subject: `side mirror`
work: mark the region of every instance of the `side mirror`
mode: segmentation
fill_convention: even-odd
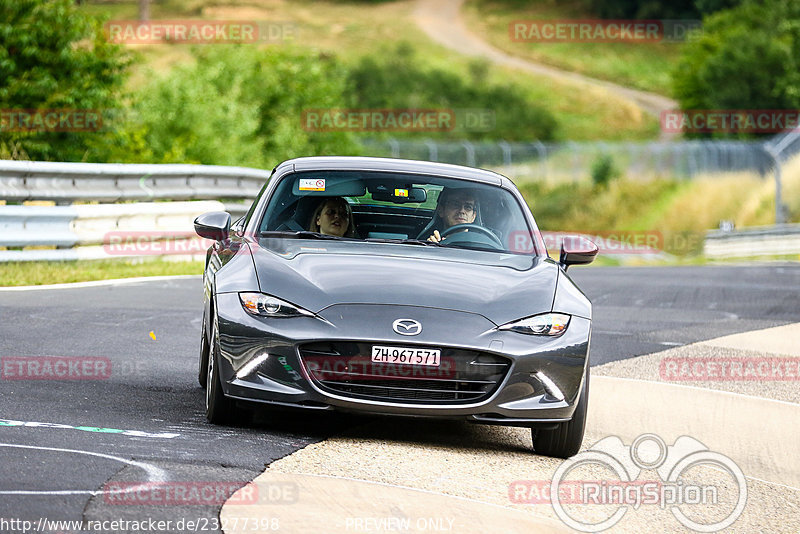
[[[194,225],[195,231],[199,236],[216,241],[221,241],[227,239],[229,233],[231,222],[231,215],[227,212],[216,211],[218,212],[208,212],[200,215],[194,221]]]
[[[565,270],[571,265],[581,265],[588,264],[593,262],[598,253],[598,247],[590,240],[581,236],[566,236],[563,238],[560,255],[560,262]]]

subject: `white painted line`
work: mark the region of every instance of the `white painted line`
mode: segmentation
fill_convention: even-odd
[[[131,437],[165,439],[171,439],[179,436],[181,434],[163,432],[157,433],[134,430],[118,429],[103,427],[95,427],[84,425],[78,426],[60,423],[38,422],[3,419],[0,419],[0,428],[17,428],[21,427],[34,428],[66,429],[105,434],[125,435]]]
[[[147,473],[147,481],[141,485],[128,487],[123,490],[116,489],[112,492],[108,492],[104,490],[8,490],[0,491],[0,495],[61,495],[84,494],[98,495],[108,493],[126,493],[138,491],[143,486],[147,488],[146,484],[151,484],[155,482],[166,482],[169,478],[167,472],[160,468],[149,464],[112,455],[101,453],[71,449],[36,446],[16,444],[0,443],[0,447],[16,448],[87,455],[116,461],[142,469]]]
[[[89,287],[124,285],[127,284],[149,282],[155,282],[169,280],[191,279],[196,278],[201,279],[203,275],[171,275],[165,276],[139,277],[120,279],[101,280],[69,283],[45,285],[27,286],[12,286],[0,287],[0,291],[31,291],[42,290],[73,289]]]

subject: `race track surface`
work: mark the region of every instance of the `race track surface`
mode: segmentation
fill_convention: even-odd
[[[170,503],[121,504],[102,492],[110,488],[162,480],[192,482],[213,481],[244,485],[273,461],[354,424],[359,419],[343,416],[264,412],[249,427],[213,427],[203,417],[203,393],[196,381],[202,301],[200,277],[81,288],[0,292],[0,351],[4,373],[0,383],[0,519],[98,520],[102,519],[157,520],[200,520],[211,533],[222,502],[176,506]],[[775,264],[756,266],[637,268],[572,268],[569,272],[595,304],[591,362],[596,365],[725,335],[800,321],[800,266]],[[68,380],[18,380],[6,366],[6,359],[18,356],[94,357],[98,363],[96,379]],[[64,527],[48,531],[72,531]]]

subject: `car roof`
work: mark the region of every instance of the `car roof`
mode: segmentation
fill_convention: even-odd
[[[513,186],[512,182],[506,177],[491,171],[457,165],[425,161],[389,158],[337,156],[316,156],[314,157],[304,157],[288,160],[280,164],[276,169],[277,174],[293,171],[328,170],[354,170],[400,172],[424,174],[465,179],[494,185]]]

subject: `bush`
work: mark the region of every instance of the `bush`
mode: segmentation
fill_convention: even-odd
[[[616,167],[612,156],[605,154],[596,159],[591,168],[591,177],[594,185],[600,187],[607,187],[610,182],[620,176],[620,171]]]
[[[698,40],[688,43],[673,74],[674,92],[683,110],[700,109],[798,109],[800,105],[800,3],[780,0],[746,0],[742,5],[704,18],[704,32]]]
[[[491,84],[487,82],[489,67],[485,61],[476,61],[470,65],[470,78],[463,77],[451,72],[425,66],[410,43],[401,43],[396,48],[387,50],[379,56],[365,56],[352,69],[348,77],[349,107],[361,109],[387,109],[430,108],[455,110],[456,124],[459,125],[459,114],[467,110],[488,111],[495,123],[486,129],[457,126],[452,132],[425,132],[425,136],[434,138],[501,139],[512,141],[548,140],[554,138],[558,125],[553,115],[543,107],[531,102],[520,86]],[[420,134],[416,132],[389,132],[392,137],[406,137]]]
[[[0,0],[0,109],[38,110],[94,110],[101,113],[116,106],[130,59],[120,46],[106,42],[99,22],[79,11],[71,0]],[[5,131],[0,133],[0,154],[4,157],[26,157],[31,159],[72,161],[86,159],[97,132]]]
[[[131,119],[126,127],[114,134],[119,143],[103,157],[110,161],[178,162],[232,165],[271,168],[282,160],[296,156],[356,152],[357,147],[350,133],[311,133],[302,128],[302,113],[306,108],[341,107],[346,73],[335,60],[306,51],[274,47],[261,50],[246,46],[206,47],[195,52],[196,64],[176,69],[167,77],[155,81],[140,93],[133,105]]]

